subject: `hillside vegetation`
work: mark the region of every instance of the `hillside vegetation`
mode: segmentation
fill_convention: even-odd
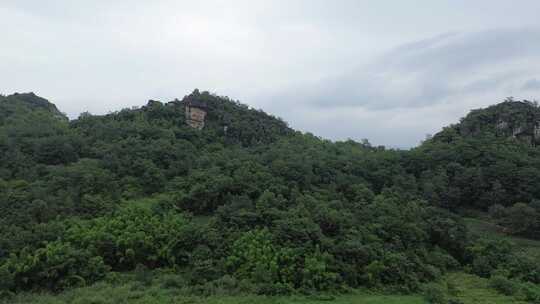
[[[65,292],[65,303],[79,303],[70,293],[103,291],[102,299],[87,303],[110,303],[106,293],[115,293],[117,288],[141,289],[164,288],[185,298],[218,295],[273,295],[343,293],[356,289],[414,294],[424,293],[430,302],[463,301],[451,285],[452,275],[465,273],[507,298],[540,303],[540,264],[537,256],[526,254],[506,238],[489,238],[471,232],[462,214],[488,211],[487,221],[507,235],[538,239],[540,227],[540,153],[535,135],[540,110],[535,103],[510,100],[487,109],[473,111],[458,124],[446,128],[416,148],[405,152],[353,141],[334,142],[292,130],[284,121],[225,97],[196,90],[185,98],[166,103],[151,101],[144,107],[97,116],[85,113],[70,122],[53,104],[30,93],[0,97],[0,291],[7,301],[33,301],[46,303],[45,298],[34,298],[36,292]],[[185,103],[196,101],[208,105],[205,128],[194,130],[185,123]],[[412,295],[411,304],[423,300]]]

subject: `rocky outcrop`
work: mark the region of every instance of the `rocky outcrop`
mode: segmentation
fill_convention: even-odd
[[[205,125],[205,121],[207,113],[207,105],[202,102],[186,100],[185,105],[185,113],[186,123],[190,126],[194,128],[199,130],[203,129]]]
[[[486,133],[494,133],[498,136],[512,138],[534,145],[540,145],[540,109],[537,103],[528,101],[515,101],[509,98],[507,101],[484,109],[473,110],[456,126],[462,136],[481,136]]]

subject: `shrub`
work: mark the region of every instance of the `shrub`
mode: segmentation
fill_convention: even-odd
[[[499,275],[494,275],[496,276],[491,277],[489,281],[489,286],[493,288],[502,294],[509,296],[513,295],[517,292],[518,287],[516,283],[503,276]]]
[[[303,278],[302,285],[307,288],[320,291],[323,290],[332,290],[337,286],[338,274],[333,272],[328,269],[328,265],[332,259],[331,255],[321,252],[318,247],[313,254],[305,257],[303,270],[302,272]]]
[[[447,285],[447,290],[449,295],[454,296],[455,296],[459,295],[461,291],[459,287],[455,282],[449,281],[448,281],[446,285]]]
[[[187,284],[185,280],[182,276],[173,274],[170,274],[163,276],[160,280],[162,283],[163,288],[174,289],[172,288],[179,289],[186,286]]]
[[[530,303],[539,304],[540,304],[540,286],[530,283],[523,283],[521,287],[521,293],[523,294],[524,300]]]
[[[531,207],[524,203],[515,203],[512,207],[508,208],[507,215],[505,219],[505,223],[511,230],[512,234],[528,234],[534,233],[533,231],[537,223],[538,214],[535,209]]]
[[[490,277],[496,269],[507,266],[509,262],[515,258],[512,249],[512,244],[505,240],[491,240],[481,239],[472,246],[468,248],[468,254],[472,260],[471,267],[472,273],[482,277]]]
[[[4,300],[7,301],[12,299],[15,295],[14,293],[8,290],[0,290],[0,302]]]
[[[224,293],[230,293],[237,290],[238,288],[238,281],[233,277],[229,275],[224,275],[224,276],[214,281],[214,283],[219,290]]]
[[[108,273],[107,273],[104,279],[105,282],[114,286],[119,285],[126,282],[126,275],[116,272],[110,272]]]
[[[517,280],[534,283],[536,284],[540,284],[540,265],[537,258],[526,254],[518,254],[512,260],[507,267],[508,274],[507,276]]]
[[[237,278],[251,280],[255,283],[271,283],[279,281],[282,276],[279,274],[287,269],[284,267],[280,267],[280,261],[283,260],[283,249],[274,246],[273,235],[266,229],[262,230],[255,230],[247,232],[235,241],[232,247],[232,252],[228,257],[226,262],[229,269],[234,273]]]
[[[496,220],[498,220],[502,219],[506,216],[507,212],[506,208],[500,204],[495,204],[491,206],[490,205],[488,212],[491,217]]]
[[[10,290],[14,289],[15,286],[14,281],[15,277],[14,272],[9,269],[8,263],[5,264],[0,266],[0,291],[3,290]]]
[[[165,265],[183,265],[186,261],[187,252],[191,248],[184,243],[186,237],[196,237],[191,232],[187,235],[186,230],[189,226],[187,217],[172,212],[164,215],[153,214],[151,210],[136,206],[131,206],[114,214],[94,219],[85,223],[71,227],[67,233],[67,238],[71,243],[80,248],[86,248],[94,254],[99,256],[114,270],[119,271],[132,270],[139,264],[152,268]],[[189,244],[195,244],[194,240]]]
[[[420,281],[418,273],[421,269],[421,266],[412,262],[405,254],[399,253],[389,253],[372,262],[366,266],[364,270],[366,275],[368,285],[375,287],[387,287],[396,288],[400,291],[408,292],[413,291],[417,291],[420,287]]]
[[[281,295],[288,295],[292,292],[292,288],[289,285],[281,283],[264,283],[260,284],[256,284],[256,293],[260,295],[276,296]]]
[[[135,277],[135,280],[145,286],[150,286],[152,283],[154,276],[154,275],[151,270],[149,270],[146,266],[139,264],[138,264],[135,269],[134,273]]]
[[[430,284],[426,286],[424,293],[424,297],[427,302],[433,304],[446,304],[447,302],[445,291],[443,287],[441,285],[437,284]]]
[[[53,291],[59,291],[69,287],[79,287],[96,281],[104,277],[108,271],[108,267],[103,262],[101,257],[92,256],[88,251],[74,248],[68,243],[64,243],[57,241],[46,245],[45,247],[32,252],[24,250],[18,255],[12,255],[5,263],[2,267],[3,276],[10,277],[12,281],[4,287],[11,285],[11,290],[26,290],[36,288],[46,288]]]

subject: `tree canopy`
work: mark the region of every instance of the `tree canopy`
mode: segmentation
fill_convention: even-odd
[[[488,211],[498,224],[508,228],[509,233],[532,237],[540,236],[540,154],[535,135],[540,109],[532,102],[509,101],[483,110],[474,110],[458,124],[447,127],[418,147],[410,150],[388,149],[350,140],[334,142],[292,130],[280,119],[227,98],[196,90],[182,99],[164,103],[153,100],[141,108],[127,109],[101,116],[84,113],[71,122],[49,102],[32,94],[16,94],[0,98],[0,288],[12,292],[24,290],[60,290],[101,280],[112,272],[132,271],[142,266],[149,269],[168,268],[183,274],[190,286],[197,286],[229,276],[249,282],[255,292],[267,294],[285,293],[294,290],[342,290],[348,287],[391,288],[402,291],[417,291],[423,283],[434,281],[447,271],[465,267],[477,275],[488,277],[504,269],[508,277],[538,284],[540,267],[535,258],[518,256],[508,244],[479,239],[470,233],[460,215],[465,210]],[[205,103],[207,113],[205,127],[200,131],[186,125],[184,104],[189,101]]]

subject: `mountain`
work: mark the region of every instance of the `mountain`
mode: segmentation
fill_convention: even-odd
[[[489,134],[493,134],[500,137],[514,138],[531,145],[536,145],[540,144],[540,109],[537,103],[526,101],[516,101],[509,99],[503,102],[484,109],[473,110],[454,127],[462,136],[485,136]]]
[[[537,110],[533,103],[511,103],[474,111],[459,124],[450,126],[411,151],[393,150],[353,141],[334,142],[292,130],[282,120],[228,98],[196,90],[183,98],[167,102],[150,100],[145,106],[102,115],[83,114],[69,122],[53,105],[32,94],[11,95],[2,99],[0,134],[0,290],[7,295],[28,291],[57,292],[98,282],[105,284],[135,272],[137,278],[153,274],[174,274],[188,294],[212,294],[218,289],[271,295],[328,291],[339,292],[354,288],[386,289],[408,293],[420,292],[426,283],[444,279],[447,272],[469,271],[472,275],[486,277],[497,275],[525,284],[540,284],[538,260],[499,240],[483,239],[471,233],[461,215],[463,210],[492,211],[494,221],[519,236],[534,237],[538,229],[540,162],[539,149],[529,141],[511,138],[512,129],[522,125],[529,133],[536,120],[525,114],[520,122],[514,117]],[[507,122],[508,134],[498,130],[499,120]]]
[[[31,112],[41,112],[49,114],[60,120],[67,120],[66,115],[60,112],[55,105],[51,103],[47,100],[32,93],[16,93],[6,96],[0,96],[0,125],[3,125],[10,116],[20,116],[27,115]]]
[[[510,206],[518,202],[528,203],[540,199],[540,186],[533,181],[540,177],[540,150],[537,146],[538,134],[538,124],[540,117],[540,108],[533,102],[508,100],[502,103],[483,109],[473,110],[457,124],[445,128],[417,148],[413,149],[408,156],[410,163],[408,167],[419,180],[424,197],[430,202],[455,210],[461,208],[476,208],[486,210],[494,205]]]

